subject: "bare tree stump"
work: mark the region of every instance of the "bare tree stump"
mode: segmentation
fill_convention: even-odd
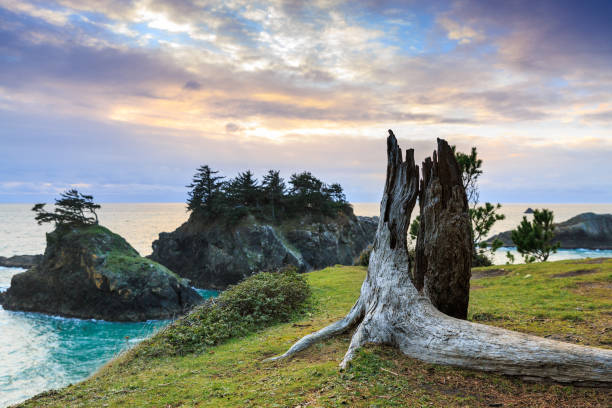
[[[319,341],[341,333],[356,326],[350,345],[340,365],[344,369],[354,356],[357,349],[367,343],[387,344],[398,348],[407,355],[427,362],[450,365],[535,379],[548,379],[564,383],[597,386],[612,386],[612,350],[580,346],[541,338],[490,326],[473,323],[446,315],[436,309],[429,296],[435,297],[437,303],[464,318],[467,297],[465,279],[470,273],[465,271],[471,256],[471,244],[466,244],[464,214],[465,193],[455,188],[456,181],[454,158],[445,149],[449,146],[443,141],[438,142],[439,149],[432,162],[426,161],[422,196],[425,218],[423,225],[421,260],[424,264],[417,268],[414,284],[411,278],[406,242],[408,223],[419,193],[419,171],[414,162],[413,150],[408,150],[404,161],[395,137],[390,130],[387,142],[388,161],[385,189],[381,204],[381,215],[366,277],[362,286],[359,299],[345,318],[299,340],[284,354],[267,360],[276,360],[288,357]],[[451,271],[438,270],[454,260],[460,261],[461,265],[451,265]],[[442,260],[434,259],[447,249],[452,252]],[[443,223],[450,232],[435,222]]]
[[[450,316],[463,319],[467,318],[469,295],[469,282],[471,274],[472,242],[470,221],[467,198],[462,182],[461,171],[454,157],[454,153],[446,141],[438,139],[438,151],[433,153],[433,159],[427,158],[423,163],[422,169],[423,177],[421,181],[419,198],[420,212],[420,227],[416,247],[416,264],[413,282],[417,290],[423,291],[437,309]]]

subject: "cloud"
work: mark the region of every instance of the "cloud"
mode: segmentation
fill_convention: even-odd
[[[503,60],[522,69],[576,75],[585,75],[590,71],[609,66],[612,56],[609,39],[612,35],[612,27],[609,23],[609,17],[612,13],[612,3],[605,1],[576,2],[569,0],[550,1],[542,0],[533,1],[523,0],[508,2],[484,2],[468,0],[457,2],[450,13],[457,18],[468,22],[473,26],[490,31],[497,37],[495,43]],[[579,73],[578,69],[587,71]]]
[[[612,124],[612,110],[608,110],[604,111],[586,114],[582,116],[586,122],[591,122],[607,124]]]
[[[193,80],[189,80],[184,84],[183,89],[192,90],[198,90],[202,89],[202,85],[198,82]]]
[[[460,45],[461,44],[467,44],[471,43],[475,41],[480,41],[484,40],[485,36],[480,32],[466,25],[462,25],[458,22],[454,21],[447,17],[441,17],[438,22],[447,31],[447,35],[449,39],[458,41]]]
[[[225,129],[227,133],[233,133],[242,130],[242,127],[234,123],[228,123],[225,125]]]
[[[476,143],[491,167],[487,190],[504,193],[498,186],[510,183],[508,189],[535,186],[546,196],[546,183],[557,183],[555,173],[579,182],[567,169],[580,164],[560,146],[546,144],[557,138],[567,147],[576,141],[601,140],[609,129],[612,88],[609,4],[558,2],[282,1],[249,2],[175,1],[83,1],[61,0],[54,2],[0,1],[0,116],[3,126],[2,176],[9,182],[37,183],[42,180],[55,186],[85,183],[110,195],[113,187],[132,197],[129,189],[118,186],[134,186],[134,197],[150,187],[153,195],[177,197],[193,169],[206,160],[231,173],[246,167],[320,170],[325,178],[341,181],[354,201],[377,201],[384,167],[384,130],[390,127],[428,153],[436,136],[447,137],[465,149]],[[576,146],[576,157],[612,170],[593,148],[587,152]],[[595,177],[586,181],[585,190],[600,191],[605,181]],[[550,165],[540,170],[541,184],[532,176],[534,165]]]
[[[96,3],[62,1],[60,12],[69,15],[96,11],[105,15],[104,28],[87,17],[78,24],[71,21],[62,26],[35,22],[4,13],[6,27],[17,25],[0,33],[11,60],[0,76],[0,87],[20,91],[11,95],[14,103],[41,100],[66,112],[86,113],[86,107],[77,100],[86,94],[92,115],[125,121],[148,121],[155,117],[166,126],[198,127],[184,112],[207,112],[213,118],[258,117],[265,127],[275,120],[332,121],[378,122],[389,120],[438,124],[468,124],[515,120],[543,120],[552,116],[572,96],[533,79],[520,80],[521,76],[495,69],[496,55],[471,49],[421,55],[406,54],[386,40],[399,38],[360,21],[358,9],[342,4],[332,7],[324,3],[298,4],[294,2],[253,4],[237,2],[220,7],[188,1],[131,3],[119,4],[111,1]],[[442,12],[436,20],[454,40],[469,46],[488,38],[483,31],[497,15],[487,8],[467,18],[473,6],[470,2]],[[115,26],[132,35],[142,29],[133,24],[167,21],[167,26],[155,26],[161,33],[139,32],[140,37],[159,38],[158,46],[153,48],[130,45],[111,31]],[[364,7],[378,13],[383,23],[395,19],[402,5],[394,2],[375,6],[366,2]],[[274,100],[258,98],[262,91],[279,96]],[[186,37],[172,39],[178,26]],[[179,90],[201,91],[187,98]],[[130,103],[131,107],[115,106],[117,100]],[[224,124],[220,120],[216,132],[224,132]],[[510,22],[518,19],[510,12]],[[110,9],[123,10],[120,15]]]

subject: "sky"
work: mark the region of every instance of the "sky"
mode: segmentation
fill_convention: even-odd
[[[52,201],[63,190],[74,187],[102,202],[184,202],[190,180],[197,167],[206,163],[229,178],[249,168],[259,177],[269,169],[279,169],[284,176],[307,170],[328,183],[340,182],[351,202],[379,202],[385,178],[387,129],[393,129],[403,148],[415,148],[417,163],[432,153],[439,136],[466,153],[474,145],[484,162],[479,194],[482,201],[536,203],[612,203],[612,40],[612,1],[517,0],[505,1],[364,1],[316,0],[308,1],[80,0],[34,1],[0,0],[0,203]]]

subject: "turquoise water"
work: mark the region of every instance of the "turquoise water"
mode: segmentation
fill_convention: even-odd
[[[612,257],[612,250],[575,249],[558,249],[557,253],[551,254],[548,260],[553,261],[573,259],[599,258],[603,257],[607,258]],[[497,250],[493,258],[494,264],[498,265],[502,265],[506,263],[508,259],[506,257],[506,252],[510,252],[515,258],[514,264],[524,263],[524,261],[521,254],[517,252],[515,247],[502,247]]]
[[[20,401],[46,390],[62,387],[86,378],[111,359],[154,333],[170,321],[151,321],[135,323],[124,323],[56,317],[43,314],[7,311],[0,306],[0,408]],[[15,268],[0,268],[0,291],[6,290],[10,284],[10,279],[13,274],[23,271]],[[204,297],[216,296],[217,291],[197,290]]]

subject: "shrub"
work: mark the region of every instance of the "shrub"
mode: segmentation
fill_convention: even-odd
[[[519,253],[523,256],[526,263],[530,263],[537,260],[543,262],[547,260],[551,253],[556,253],[560,246],[559,242],[553,244],[554,231],[555,227],[553,223],[554,216],[552,211],[545,209],[540,210],[536,209],[533,214],[533,218],[532,222],[527,221],[527,217],[523,217],[523,219],[517,228],[511,232],[511,237]]]
[[[483,253],[474,252],[473,254],[472,261],[472,266],[475,267],[492,266],[493,264],[492,260],[485,254]]]
[[[360,254],[355,260],[354,263],[355,266],[369,266],[369,260],[373,247],[372,245],[368,245]]]
[[[240,283],[230,287],[218,297],[209,299],[187,315],[179,319],[146,343],[137,352],[153,355],[168,355],[183,354],[201,351],[207,347],[218,344],[231,338],[240,337],[279,322],[285,322],[307,310],[306,300],[310,297],[310,288],[303,275],[298,274],[296,268],[291,266],[276,272],[261,272],[246,279]]]

